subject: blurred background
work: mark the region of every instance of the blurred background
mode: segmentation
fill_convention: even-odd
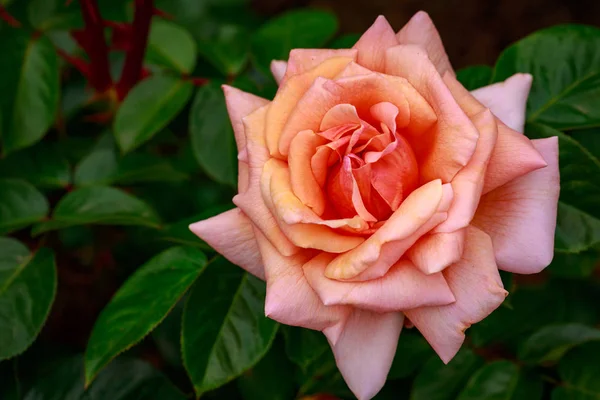
[[[493,65],[500,52],[510,44],[537,30],[557,24],[578,23],[600,25],[600,2],[593,0],[493,0],[488,1],[470,0],[338,0],[254,0],[253,4],[257,11],[266,15],[272,15],[294,7],[307,6],[334,11],[340,20],[340,30],[344,33],[363,32],[378,15],[385,15],[392,26],[399,29],[405,23],[419,10],[428,11],[442,37],[451,61],[456,68],[479,64]]]
[[[226,83],[270,99],[278,88],[268,69],[271,59],[284,59],[294,47],[350,47],[380,14],[398,31],[418,10],[427,10],[436,25],[460,80],[470,89],[491,83],[493,66],[504,48],[537,30],[558,24],[573,23],[600,26],[600,2],[593,0],[153,0],[0,0],[0,400],[178,400],[195,398],[225,400],[332,400],[353,398],[337,370],[329,347],[321,333],[278,325],[263,317],[264,284],[249,279],[187,230],[189,224],[233,207],[237,176],[236,148],[220,85]],[[600,398],[600,275],[599,270],[600,212],[595,198],[580,196],[574,183],[564,198],[573,219],[563,220],[561,251],[547,270],[536,276],[501,275],[510,295],[505,303],[485,321],[469,329],[465,348],[445,367],[416,329],[403,332],[388,383],[376,400],[498,400],[590,400]],[[564,82],[581,84],[569,110],[598,110],[600,94],[589,77],[599,76],[600,30],[579,28],[565,36],[562,58],[594,71],[589,76],[567,75]],[[571,147],[564,162],[577,178],[593,179],[600,175],[600,131],[595,124],[563,125]],[[249,305],[236,302],[236,293],[243,288],[254,301]],[[220,328],[238,323],[239,335]],[[584,185],[592,193],[598,180]],[[580,45],[590,51],[567,51]],[[239,353],[229,351],[242,341]]]

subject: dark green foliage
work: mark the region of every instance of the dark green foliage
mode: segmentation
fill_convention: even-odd
[[[90,59],[69,32],[86,28],[79,2],[59,0],[6,0],[0,2],[22,24],[18,29],[0,21],[0,388],[1,400],[90,400],[163,399],[291,400],[326,394],[345,400],[353,397],[336,366],[329,344],[320,332],[280,325],[264,316],[265,284],[222,258],[189,231],[188,224],[232,208],[237,180],[237,150],[220,85],[227,84],[270,99],[278,88],[268,69],[272,59],[286,59],[291,48],[350,48],[359,35],[337,35],[337,17],[325,10],[297,9],[267,18],[256,13],[248,0],[155,0],[156,6],[172,18],[152,17],[143,65],[149,76],[137,77],[125,91],[119,85],[128,53],[114,35],[104,35],[113,49],[108,60],[111,75],[109,89],[99,92],[86,74],[77,72],[72,58],[87,63]],[[600,242],[600,29],[569,24],[540,31],[510,46],[499,57],[496,67],[476,66],[457,71],[457,77],[470,91],[522,71],[533,74],[534,82],[527,108],[526,134],[531,138],[559,137],[562,184],[554,259],[548,270],[530,280],[503,272],[502,278],[510,295],[502,307],[468,330],[464,348],[445,366],[417,330],[404,328],[386,385],[376,399],[446,400],[600,399],[600,282],[598,270]],[[101,17],[115,25],[132,23],[136,8],[131,0],[99,0]]]

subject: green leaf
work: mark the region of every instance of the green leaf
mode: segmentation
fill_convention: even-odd
[[[594,27],[579,25],[562,25],[539,31],[512,45],[503,52],[496,63],[493,81],[502,81],[518,71],[532,74],[534,79],[527,107],[527,121],[543,123],[558,129],[581,128],[600,125],[600,55],[597,50],[600,45],[600,30]]]
[[[71,175],[69,162],[61,153],[57,146],[50,143],[42,143],[15,153],[12,153],[0,161],[0,176],[25,180],[36,186],[48,188],[63,188],[69,185],[71,181]]]
[[[265,283],[227,262],[222,256],[211,262],[204,273],[194,286],[185,307],[182,326],[182,349],[184,364],[198,396],[204,392],[219,387],[237,377],[257,363],[268,351],[276,335],[278,324],[264,316]]]
[[[225,104],[224,96],[218,84],[210,83],[198,89],[192,105],[190,116],[190,132],[194,154],[199,164],[210,177],[218,182],[234,186],[237,181],[237,171],[236,146],[233,132]]]
[[[176,170],[166,159],[146,153],[132,153],[120,158],[113,144],[95,149],[79,163],[75,171],[74,183],[78,186],[103,185],[126,185],[149,182],[175,182],[187,179],[186,174]]]
[[[338,369],[330,346],[326,338],[322,332],[308,329],[289,326],[282,326],[285,340],[285,351],[289,359],[299,367],[296,379],[300,387],[299,392],[303,395],[308,395],[322,393],[327,393],[342,397],[352,396],[345,382]]]
[[[62,0],[29,0],[28,11],[29,21],[33,27],[40,31],[46,31],[52,29],[61,29],[68,30],[83,27],[83,20],[80,9],[77,3],[73,2],[66,2]]]
[[[161,356],[165,360],[169,367],[174,367],[183,370],[183,365],[181,357],[181,328],[184,305],[187,298],[185,294],[177,303],[161,323],[151,332],[151,336]]]
[[[561,360],[558,366],[558,372],[564,383],[555,389],[552,394],[552,400],[595,400],[600,398],[600,380],[597,379],[600,374],[600,363],[597,362],[600,358],[600,342],[592,342],[576,348],[565,355]]]
[[[0,179],[0,234],[6,233],[26,227],[31,224],[45,218],[48,212],[49,206],[48,202],[42,193],[41,193],[32,185],[22,180],[4,179]]]
[[[247,371],[239,378],[237,382],[239,390],[244,400],[287,400],[295,398],[296,388],[293,371],[293,366],[285,356],[285,352],[281,341],[276,340],[270,350],[260,362],[251,369]]]
[[[197,53],[197,46],[192,36],[185,28],[181,27],[176,24],[158,19],[154,19],[151,26],[148,45],[146,53],[146,61],[155,64],[173,69],[182,73],[189,73],[193,70],[196,63]]]
[[[543,138],[558,136],[559,144],[559,160],[561,180],[561,188],[559,212],[556,234],[556,249],[560,251],[574,253],[586,250],[600,241],[600,210],[597,206],[600,202],[600,183],[597,178],[600,174],[600,161],[590,153],[574,139],[550,127],[538,124],[528,124],[526,128],[527,135],[533,138]]]
[[[570,279],[585,279],[590,277],[599,264],[600,258],[600,251],[593,249],[575,254],[556,252],[552,261],[547,270],[554,276]]]
[[[409,377],[412,374],[430,359],[434,352],[432,348],[422,336],[414,332],[404,331],[400,338],[394,359],[390,371],[388,375],[388,379],[396,379]]]
[[[302,395],[312,395],[325,393],[342,398],[352,398],[352,393],[347,386],[338,368],[331,348],[328,345],[324,352],[315,359],[309,362],[304,369],[300,369],[297,374],[296,380],[300,386],[299,393]]]
[[[36,380],[29,391],[24,395],[23,400],[133,400],[141,399],[156,400],[183,400],[187,398],[175,388],[164,375],[145,362],[137,359],[123,358],[117,359],[101,372],[93,384],[86,391],[84,387],[83,370],[83,360],[81,356],[74,356],[56,362],[55,366]]]
[[[535,381],[535,378],[523,379],[519,367],[511,362],[504,360],[493,362],[480,368],[469,380],[465,387],[461,392],[457,399],[460,400],[506,400],[513,399],[518,400],[525,399],[532,400],[541,399],[542,393],[542,385]]]
[[[169,242],[175,244],[198,247],[205,250],[214,251],[209,245],[190,231],[189,225],[195,222],[209,218],[233,208],[232,204],[218,206],[209,208],[205,211],[196,215],[181,220],[165,226],[164,228],[154,232],[152,239]]]
[[[540,364],[548,362],[556,361],[562,357],[567,351],[573,347],[586,342],[594,340],[600,340],[600,330],[582,324],[572,323],[570,324],[552,325],[543,327],[521,343],[518,354],[520,360],[530,363],[536,363]]]
[[[464,386],[471,374],[481,366],[482,362],[481,358],[468,349],[462,349],[457,354],[446,366],[437,356],[433,356],[425,365],[414,380],[411,396],[411,400],[445,400],[454,399],[456,395]]]
[[[588,324],[596,320],[598,315],[593,299],[598,295],[593,287],[583,284],[585,282],[560,280],[561,281],[551,281],[541,286],[520,286],[512,295],[512,308],[500,307],[484,320],[470,328],[470,336],[473,344],[478,347],[488,346],[492,343],[503,343],[515,348],[526,337],[545,325],[572,322]]]
[[[39,333],[49,314],[56,292],[57,278],[53,252],[43,247],[32,256],[24,245],[13,239],[0,237],[0,344],[0,360],[12,357],[22,352],[31,345]]]
[[[596,128],[592,128],[590,129],[582,129],[574,131],[568,132],[571,137],[578,142],[590,153],[597,159],[600,159],[600,129]]]
[[[457,71],[457,79],[462,83],[464,87],[470,91],[477,89],[490,84],[492,78],[493,70],[491,67],[484,65],[479,65],[463,68]]]
[[[117,142],[122,152],[129,152],[149,140],[169,123],[184,107],[192,94],[193,88],[192,84],[173,76],[157,74],[150,77],[137,84],[127,96],[116,112],[114,124],[114,134]]]
[[[338,28],[338,21],[334,14],[325,11],[306,9],[301,9],[288,12],[270,20],[259,29],[252,37],[252,46],[253,54],[259,66],[268,72],[271,60],[287,60],[290,50],[297,48],[319,48],[329,41],[334,35]]]
[[[301,369],[306,370],[309,366],[331,348],[322,332],[303,328],[288,326],[284,326],[282,330],[285,340],[285,350],[288,357],[291,361],[298,365]]]
[[[140,200],[120,190],[109,187],[87,187],[70,192],[61,199],[54,210],[51,220],[38,225],[33,229],[34,235],[47,231],[73,226],[91,224],[114,225],[136,225],[154,227],[158,227],[160,223],[159,218],[149,206]]]
[[[161,253],[139,268],[123,285],[104,309],[96,321],[87,346],[85,357],[86,386],[92,381],[99,371],[118,355],[140,341],[162,321],[204,269],[207,263],[206,256],[199,250],[191,248],[175,247]]]
[[[0,132],[3,142],[5,155],[18,149],[30,146],[42,138],[54,122],[59,102],[59,68],[58,57],[49,39],[44,36],[35,37],[25,30],[3,30],[0,36],[0,45],[3,55],[0,60],[0,91],[2,95],[0,101]]]
[[[240,73],[246,65],[248,61],[250,53],[250,33],[245,28],[235,25],[224,25],[219,26],[216,32],[205,39],[201,40],[199,48],[204,58],[214,65],[224,76],[234,76]]]

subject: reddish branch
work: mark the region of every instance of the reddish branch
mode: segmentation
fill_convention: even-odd
[[[72,33],[74,37],[85,50],[90,60],[89,69],[89,77],[90,83],[96,91],[102,93],[110,89],[112,85],[112,80],[110,75],[110,71],[108,55],[108,49],[104,35],[104,24],[102,20],[96,0],[80,0],[80,5],[85,25],[84,30]]]
[[[13,27],[20,27],[21,23],[10,14],[4,7],[4,6],[0,5],[0,18]]]
[[[147,44],[152,16],[154,15],[154,0],[135,0],[135,12],[132,27],[132,36],[129,51],[126,57],[121,77],[117,85],[117,94],[119,99],[123,99],[134,85],[142,78],[143,62]]]

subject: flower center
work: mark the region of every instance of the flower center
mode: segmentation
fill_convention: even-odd
[[[413,150],[396,127],[397,107],[390,103],[379,103],[362,113],[349,104],[341,104],[332,108],[323,119],[318,135],[326,139],[327,143],[318,147],[311,163],[321,174],[321,180],[329,205],[327,212],[332,218],[352,218],[357,216],[370,223],[386,220],[399,206],[405,197],[415,189],[418,183],[418,167]]]

